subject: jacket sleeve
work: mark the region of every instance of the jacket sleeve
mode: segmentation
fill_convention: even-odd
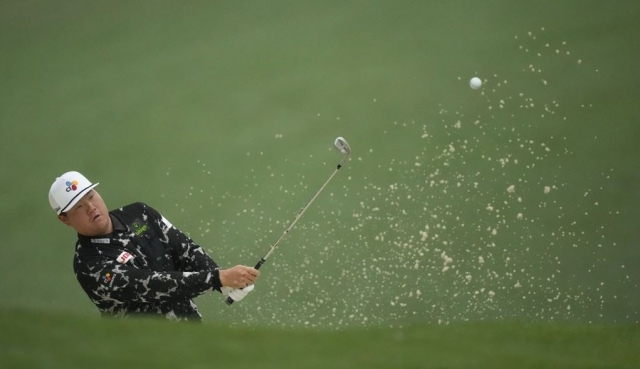
[[[218,269],[196,272],[156,272],[137,268],[133,266],[121,264],[115,261],[100,257],[95,257],[76,269],[76,277],[86,292],[93,300],[102,301],[108,300],[117,303],[138,302],[147,303],[157,301],[173,301],[193,298],[213,289],[220,289],[219,273]]]
[[[168,244],[175,262],[176,269],[185,272],[195,272],[211,270],[219,268],[217,263],[208,255],[202,247],[196,244],[193,240],[171,224],[168,220],[151,207],[147,206],[148,211],[155,220],[162,233],[160,241]]]

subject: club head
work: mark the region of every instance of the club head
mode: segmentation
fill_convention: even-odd
[[[334,145],[336,149],[340,152],[345,155],[350,155],[351,151],[350,147],[346,140],[342,137],[337,137],[335,140]]]

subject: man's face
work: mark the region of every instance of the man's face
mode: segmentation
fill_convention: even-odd
[[[91,190],[70,209],[66,213],[66,215],[59,215],[58,218],[65,224],[75,229],[80,234],[86,236],[98,236],[108,234],[113,231],[112,224],[106,205],[97,191]]]

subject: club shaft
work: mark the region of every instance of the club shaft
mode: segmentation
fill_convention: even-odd
[[[278,245],[295,225],[306,211],[337,173],[339,170],[348,159],[350,155],[346,155],[338,165],[330,176],[316,192],[313,196],[294,218],[282,234],[270,248],[267,252],[254,267],[255,269],[259,269],[276,249]],[[226,299],[226,303],[229,305],[233,304],[234,300],[229,297]]]
[[[280,242],[289,232],[295,225],[310,206],[336,174],[342,166],[342,161],[320,188],[309,201],[301,210],[292,221],[288,226],[283,233],[271,247],[269,250],[261,260],[256,266],[261,266],[269,257],[273,253]]]

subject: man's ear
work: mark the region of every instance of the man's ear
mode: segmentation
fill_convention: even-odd
[[[58,218],[61,222],[70,227],[72,227],[70,223],[69,218],[65,215],[58,215]]]

